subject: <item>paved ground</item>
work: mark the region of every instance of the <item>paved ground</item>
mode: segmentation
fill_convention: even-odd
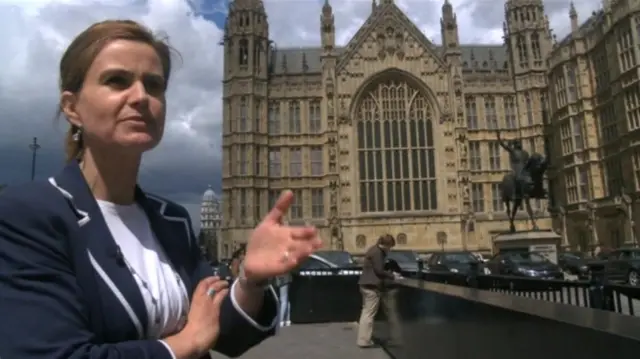
[[[390,359],[381,349],[361,349],[356,346],[356,328],[354,323],[330,323],[326,324],[296,325],[282,328],[279,334],[265,341],[239,358],[246,359],[374,359]],[[228,358],[219,354],[214,354],[211,359],[219,359]]]

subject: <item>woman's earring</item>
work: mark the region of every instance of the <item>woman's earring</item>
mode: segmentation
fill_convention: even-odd
[[[79,126],[73,135],[72,138],[74,142],[78,142],[80,139],[82,132],[82,128],[80,127]]]

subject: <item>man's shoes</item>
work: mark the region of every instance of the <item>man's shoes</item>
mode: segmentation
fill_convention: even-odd
[[[370,341],[370,342],[362,344],[358,343],[358,347],[363,349],[376,348],[378,347],[374,342]]]

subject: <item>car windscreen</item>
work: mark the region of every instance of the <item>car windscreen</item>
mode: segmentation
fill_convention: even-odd
[[[392,259],[396,261],[397,262],[407,263],[409,262],[413,263],[417,261],[418,260],[418,256],[414,252],[408,251],[390,251],[387,256],[388,259]]]
[[[343,251],[319,251],[314,254],[323,258],[339,267],[350,266],[354,265],[356,263],[354,259],[349,252]]]
[[[477,260],[472,254],[468,253],[446,253],[442,255],[442,260],[446,262],[462,263],[466,263],[477,262]]]
[[[513,262],[518,263],[541,263],[548,262],[548,259],[541,255],[536,253],[526,252],[521,252],[519,253],[510,253],[508,256]]]

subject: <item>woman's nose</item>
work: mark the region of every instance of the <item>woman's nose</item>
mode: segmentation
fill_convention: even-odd
[[[130,97],[133,103],[134,102],[142,102],[148,100],[149,95],[146,88],[142,82],[141,81],[137,81],[132,84],[132,85],[130,89]]]

